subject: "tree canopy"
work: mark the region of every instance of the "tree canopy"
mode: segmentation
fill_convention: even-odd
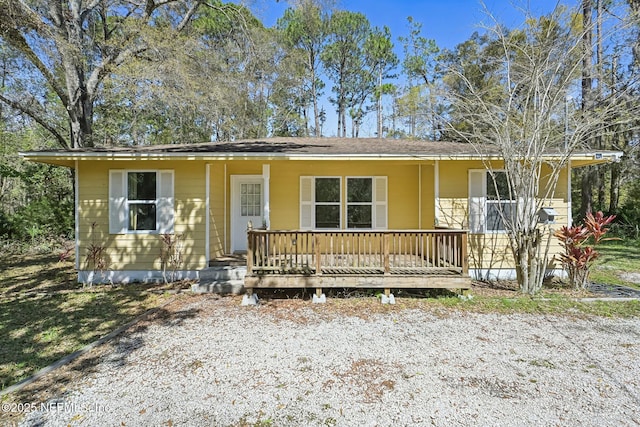
[[[372,26],[365,14],[337,8],[333,1],[293,0],[275,25],[269,29],[245,6],[220,0],[87,0],[0,0],[0,145],[6,154],[0,163],[0,210],[7,218],[32,202],[27,192],[51,199],[51,194],[33,188],[24,180],[25,167],[16,160],[15,151],[27,148],[69,148],[189,143],[275,136],[378,136],[496,144],[519,160],[526,146],[534,158],[539,149],[553,147],[566,153],[577,147],[621,150],[626,154],[620,163],[581,172],[572,188],[582,190],[573,198],[589,208],[619,215],[630,223],[638,219],[631,202],[640,176],[638,120],[640,56],[640,3],[636,0],[585,0],[574,10],[560,4],[546,16],[533,16],[523,10],[522,25],[509,28],[500,23],[480,29],[458,45],[443,50],[419,22],[408,16],[405,34],[392,34],[390,28]],[[61,176],[56,185],[69,197],[72,188]],[[0,234],[9,235],[7,225]]]

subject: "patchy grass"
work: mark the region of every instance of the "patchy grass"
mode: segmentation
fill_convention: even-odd
[[[49,253],[45,254],[27,254],[10,254],[0,258],[0,296],[4,297],[18,293],[33,292],[52,292],[64,290],[70,290],[82,288],[82,284],[78,284],[73,261],[59,262],[59,255]]]
[[[600,256],[596,262],[591,274],[591,280],[598,283],[602,283],[627,286],[640,289],[640,241],[632,241],[609,241],[604,243],[597,247]]]
[[[31,375],[40,369],[110,332],[138,315],[168,299],[168,293],[154,292],[158,287],[141,285],[84,287],[77,283],[73,263],[69,261],[59,262],[57,255],[43,254],[25,254],[5,257],[0,263],[0,390],[5,388]]]
[[[397,301],[395,305],[382,305],[378,298],[361,291],[352,293],[328,291],[326,304],[313,304],[299,293],[290,298],[283,298],[279,293],[268,290],[259,290],[261,310],[269,311],[278,318],[303,322],[308,321],[306,308],[326,318],[334,318],[338,316],[358,317],[366,320],[375,315],[386,314],[409,309],[423,310],[438,316],[446,316],[462,312],[513,314],[521,313],[578,317],[594,316],[627,318],[632,317],[640,317],[640,301],[582,301],[583,298],[596,296],[583,291],[574,291],[556,287],[546,288],[538,295],[532,297],[523,295],[513,287],[509,288],[503,284],[500,288],[478,283],[468,294],[472,296],[462,298],[455,293],[443,290],[412,290],[392,289]]]
[[[540,296],[532,297],[518,295],[512,298],[482,297],[484,296],[475,297],[469,301],[460,301],[456,306],[462,309],[477,312],[495,312],[507,314],[516,313],[544,314],[553,315],[584,316],[621,317],[640,317],[640,301],[599,301],[585,302],[565,294],[559,294],[552,292],[543,292]]]
[[[84,287],[76,282],[73,261],[60,262],[57,254],[27,254],[23,255],[8,255],[0,261],[0,389],[7,387],[113,330],[143,312],[168,300],[169,296],[162,292],[170,287],[145,285],[107,286]],[[293,294],[275,290],[271,295],[262,295],[264,310],[274,309],[284,317],[289,316],[296,308],[307,307],[330,316],[343,315],[362,317],[405,309],[422,309],[444,315],[457,311],[506,313],[530,313],[576,316],[591,315],[613,317],[640,316],[640,302],[582,302],[575,300],[589,295],[560,288],[548,288],[536,297],[523,296],[514,287],[499,283],[473,287],[471,300],[462,300],[455,294],[444,291],[395,291],[397,306],[382,306],[376,298],[377,291],[350,290],[334,291],[326,305],[312,306],[308,300],[310,292],[302,292]],[[627,273],[640,273],[640,245],[616,241],[600,246],[602,255],[593,273],[592,279],[597,282],[634,286],[633,282],[625,279]]]

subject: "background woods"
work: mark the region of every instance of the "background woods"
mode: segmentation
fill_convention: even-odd
[[[545,133],[562,149],[564,141],[573,141],[567,149],[611,149],[625,152],[621,162],[580,171],[573,183],[576,220],[597,209],[618,216],[613,228],[637,236],[640,210],[633,201],[640,196],[639,125],[640,3],[636,0],[581,0],[538,17],[522,11],[521,27],[507,28],[496,21],[450,49],[439,46],[420,22],[408,16],[404,32],[394,35],[388,27],[373,26],[365,14],[341,9],[329,0],[294,0],[272,27],[265,26],[247,6],[219,1],[181,0],[162,1],[0,0],[0,237],[6,242],[34,243],[72,234],[72,176],[68,170],[20,162],[16,152],[34,149],[126,145],[172,144],[283,136],[369,136],[431,140],[463,140],[471,143],[492,137],[490,123],[476,119],[484,104],[498,106],[510,94],[517,94],[501,65],[505,57],[516,64],[569,40],[579,41],[581,48],[564,50],[547,69],[555,69],[563,78],[562,94],[551,101]],[[600,118],[586,132],[584,119],[599,114]],[[500,142],[506,149],[517,142],[516,136]],[[471,96],[478,102],[472,104],[457,102]]]

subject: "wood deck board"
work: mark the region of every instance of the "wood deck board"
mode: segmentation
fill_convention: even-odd
[[[390,275],[279,275],[245,276],[245,288],[394,288],[411,288],[415,289],[424,288],[471,289],[471,280],[468,276],[454,275],[445,276],[441,275],[406,275],[402,276]]]

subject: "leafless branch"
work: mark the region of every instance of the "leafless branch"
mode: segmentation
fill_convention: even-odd
[[[69,149],[70,147],[67,141],[60,133],[57,129],[45,120],[43,116],[33,109],[20,103],[10,99],[1,94],[0,95],[0,100],[8,105],[13,108],[27,115],[52,134],[63,148]]]

